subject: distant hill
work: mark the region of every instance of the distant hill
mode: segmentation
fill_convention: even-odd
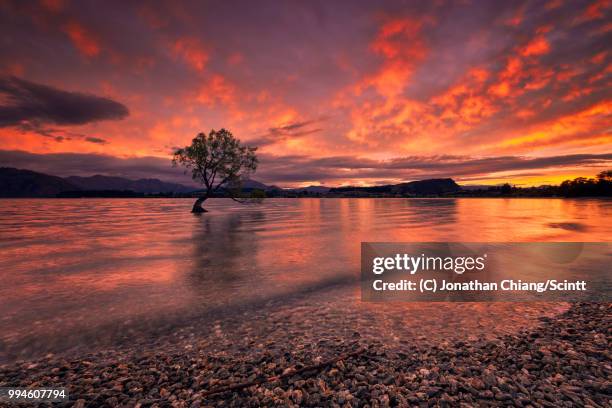
[[[348,186],[329,189],[329,194],[334,195],[369,196],[370,195],[398,195],[421,196],[434,196],[455,193],[461,191],[461,187],[451,178],[443,179],[430,179],[390,185],[386,185],[367,187],[362,187]]]
[[[319,194],[325,194],[330,191],[330,187],[318,186],[306,186],[308,187],[296,188],[290,190],[298,192],[303,192]]]
[[[255,180],[246,180],[242,182],[241,187],[243,189],[248,190],[257,189],[264,190],[264,191],[269,189],[270,187],[262,183]]]
[[[311,186],[293,189],[282,189],[273,185],[269,185],[253,180],[244,181],[242,185],[243,192],[247,195],[255,189],[264,190],[268,197],[560,197],[612,197],[612,177],[604,175],[595,179],[580,178],[565,181],[559,186],[545,186],[521,188],[513,186],[459,186],[452,178],[422,180],[396,184],[365,187],[351,186],[332,188],[321,186]],[[180,184],[165,182],[155,179],[145,179],[133,180],[124,178],[98,175],[86,177],[72,176],[64,178],[28,170],[5,167],[0,167],[0,198],[19,197],[195,197],[202,193],[202,190]],[[227,193],[221,192],[215,196],[226,197]]]
[[[107,190],[132,191],[140,193],[187,193],[195,190],[195,188],[186,186],[180,184],[164,182],[157,179],[144,179],[132,180],[124,178],[99,175],[95,175],[90,177],[70,176],[65,178],[66,181],[76,186],[81,190],[94,190],[98,191]]]
[[[52,197],[64,191],[79,190],[79,188],[62,178],[32,171],[4,167],[0,169],[0,197]]]
[[[155,178],[134,180],[120,177],[97,175],[84,177],[80,176],[69,176],[64,178],[28,170],[4,167],[0,169],[0,197],[54,197],[60,195],[64,197],[93,197],[130,196],[130,192],[140,194],[186,194],[194,192],[197,188],[175,183],[165,182]],[[260,189],[266,191],[282,191],[277,186],[269,186],[255,180],[245,180],[242,185],[243,190],[248,191],[255,189]]]
[[[486,190],[492,187],[497,187],[494,185],[461,185],[462,190],[465,191],[485,190]]]
[[[126,178],[97,175],[89,177],[72,176],[64,178],[28,170],[4,167],[0,169],[0,197],[54,197],[59,195],[68,196],[65,192],[104,192],[108,193],[113,191],[141,193],[145,194],[164,193],[186,193],[194,191],[194,188],[174,183],[163,182],[157,179],[147,179],[131,180]]]
[[[72,176],[64,178],[31,171],[12,168],[0,168],[0,197],[105,197],[120,196],[124,197],[163,194],[190,196],[194,194],[195,188],[175,183],[164,182],[157,179],[143,179],[133,180],[124,178],[99,175],[85,177],[81,176]],[[253,180],[244,181],[241,188],[247,193],[255,189],[263,190],[272,197],[329,196],[333,197],[342,196],[354,197],[381,196],[441,196],[460,192],[462,188],[449,178],[444,179],[431,179],[398,184],[367,187],[346,187],[330,188],[322,186],[313,186],[291,189],[282,189],[273,185],[269,185]]]
[[[451,178],[445,178],[443,179],[430,179],[398,184],[394,186],[394,190],[404,194],[427,195],[436,195],[461,191],[461,187]]]

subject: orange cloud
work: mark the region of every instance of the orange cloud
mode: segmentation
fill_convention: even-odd
[[[591,84],[599,81],[603,79],[608,77],[612,72],[612,64],[608,64],[604,69],[592,76],[588,79],[588,83]]]
[[[432,98],[431,103],[436,108],[441,108],[443,113],[439,116],[441,120],[450,121],[454,130],[465,130],[478,123],[483,119],[492,116],[498,109],[492,104],[490,99],[482,93],[482,89],[485,82],[489,75],[487,71],[480,68],[472,68],[467,73],[459,82],[440,95]]]
[[[535,116],[535,112],[532,110],[526,109],[522,109],[516,112],[516,116],[521,119],[527,119],[531,117]]]
[[[545,69],[538,66],[538,60],[529,58],[546,54],[550,51],[550,45],[543,35],[540,35],[521,47],[517,47],[514,54],[507,57],[506,64],[503,70],[499,73],[497,82],[491,85],[488,91],[491,95],[501,98],[514,97],[522,95],[525,91],[541,89],[549,83],[555,73],[550,69]],[[535,31],[542,33],[546,32],[551,28],[547,27],[541,27]]]
[[[402,94],[410,83],[416,65],[422,61],[428,52],[421,34],[424,20],[415,20],[408,18],[395,18],[387,21],[379,29],[375,37],[369,45],[369,50],[382,57],[381,65],[375,73],[363,76],[352,86],[347,90],[340,91],[332,104],[337,107],[350,107],[350,113],[352,128],[348,130],[347,137],[352,140],[367,144],[380,143],[396,134],[401,134],[400,128],[406,130],[407,124],[417,112],[421,110],[419,104],[406,98]],[[359,98],[366,97],[366,91],[373,89],[383,100],[359,102]]]
[[[422,22],[410,19],[393,19],[384,24],[380,29],[376,37],[370,45],[370,49],[376,53],[383,56],[385,60],[377,73],[364,79],[355,88],[358,94],[368,87],[373,86],[381,96],[391,97],[400,93],[408,83],[413,72],[415,65],[423,59],[427,51],[425,46],[419,34],[422,27]]]
[[[568,102],[576,99],[582,97],[586,96],[592,93],[594,89],[590,87],[586,87],[584,85],[580,86],[574,86],[567,94],[562,97],[563,102]]]
[[[424,60],[427,50],[420,36],[419,26],[399,19],[382,26],[369,48],[384,58],[381,68],[373,75],[363,78],[354,85],[354,94],[340,93],[335,102],[335,107],[349,107],[351,125],[346,134],[350,140],[380,151],[392,145],[395,151],[428,153],[450,148],[464,148],[464,135],[479,141],[474,148],[482,152],[490,152],[501,147],[511,150],[549,146],[592,146],[610,142],[609,134],[602,125],[609,115],[598,110],[563,116],[543,123],[537,121],[538,114],[551,106],[553,99],[540,97],[537,93],[549,85],[553,79],[569,80],[582,73],[580,68],[564,66],[559,68],[546,66],[538,57],[551,52],[551,46],[545,36],[552,28],[546,24],[534,30],[535,38],[515,48],[504,59],[504,65],[498,73],[479,67],[471,67],[456,83],[437,95],[425,101],[411,99],[405,92],[417,64]],[[574,87],[565,95],[558,95],[554,103],[582,98],[592,93],[593,87]],[[482,142],[486,129],[492,125],[496,127],[496,142],[492,144]],[[518,138],[514,130],[528,119],[536,123]],[[365,92],[372,87],[382,99],[375,98]],[[534,95],[529,103],[522,98],[531,91]],[[403,36],[414,37],[413,41],[397,41]],[[604,55],[593,58],[595,62],[604,60]],[[507,112],[502,116],[495,116],[501,112]],[[411,44],[407,49],[401,44]]]
[[[509,95],[510,93],[510,85],[506,82],[504,81],[491,86],[489,89],[489,93],[499,97],[505,97]]]
[[[237,93],[237,89],[235,85],[221,75],[215,74],[206,81],[200,88],[196,97],[197,102],[211,107],[217,104],[221,104],[225,106],[235,106],[238,100]]]
[[[523,57],[536,56],[542,55],[548,53],[550,50],[550,46],[546,39],[542,36],[538,36],[527,44],[526,46],[522,48],[519,52]]]
[[[609,124],[612,119],[612,101],[604,101],[595,104],[579,112],[563,116],[539,125],[524,135],[505,140],[498,145],[502,147],[507,148],[526,147],[538,147],[565,144],[586,146],[606,144],[612,143],[612,135],[609,128]]]
[[[199,71],[203,71],[209,59],[209,55],[205,48],[198,39],[189,37],[190,38],[181,38],[175,41],[173,45],[173,52],[175,56],[181,58],[193,69]]]
[[[408,19],[395,19],[387,22],[380,28],[376,37],[370,46],[372,50],[383,55],[387,58],[391,59],[403,56],[418,56],[422,54],[422,45],[421,41],[417,41],[417,44],[406,43],[404,40],[418,40],[418,35],[422,27],[422,23],[416,20]]]
[[[289,42],[275,44],[266,29],[262,34],[257,14],[231,12],[240,23],[230,32],[223,29],[225,16],[198,4],[143,6],[128,8],[112,30],[95,31],[109,21],[104,8],[94,17],[90,9],[64,0],[40,0],[36,7],[15,7],[16,22],[32,23],[26,34],[34,41],[62,49],[70,40],[78,52],[71,53],[48,81],[87,92],[104,92],[130,107],[131,116],[120,123],[99,123],[84,126],[34,130],[13,129],[6,147],[46,151],[103,151],[116,154],[166,155],[170,147],[187,143],[197,131],[225,126],[245,140],[260,146],[264,154],[330,156],[346,152],[378,158],[447,152],[487,156],[502,152],[547,154],[610,150],[609,111],[584,109],[606,99],[612,67],[602,34],[612,27],[606,19],[610,0],[575,5],[559,0],[545,1],[537,11],[532,7],[483,8],[469,2],[454,8],[450,19],[445,8],[427,8],[430,17],[423,17],[416,9],[408,18],[395,14],[381,21],[384,5],[364,3],[354,7],[358,14],[346,13],[337,16],[343,28],[340,36],[328,26],[275,24],[269,28],[276,37],[286,35]],[[4,73],[44,76],[32,65],[48,56],[7,43],[13,49],[0,69]],[[301,122],[315,121],[326,115],[326,119],[298,137],[296,131],[276,138],[272,129],[285,129]],[[94,72],[90,72],[91,64],[80,55],[106,59]],[[92,143],[93,138],[108,140],[108,144]],[[278,16],[291,22],[295,15]],[[381,180],[379,173],[367,182]]]
[[[97,39],[84,27],[76,21],[72,21],[63,26],[63,30],[69,37],[76,48],[84,55],[88,57],[96,57],[101,51],[101,47]]]
[[[543,88],[550,83],[556,73],[551,69],[535,66],[526,72],[526,82],[524,86],[525,90],[538,90]]]
[[[560,67],[560,71],[558,72],[556,76],[556,80],[562,82],[568,81],[581,74],[581,71],[577,68],[565,65]]]

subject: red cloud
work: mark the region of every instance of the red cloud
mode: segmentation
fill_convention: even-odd
[[[98,40],[84,27],[76,21],[73,21],[66,24],[62,27],[64,32],[68,35],[75,47],[84,55],[88,57],[95,57],[100,53],[101,47]]]
[[[373,75],[367,76],[354,87],[355,93],[360,93],[370,86],[374,87],[379,94],[387,97],[391,97],[400,93],[408,84],[416,65],[425,57],[427,50],[420,35],[422,25],[420,21],[405,18],[390,20],[381,27],[376,37],[370,45],[370,49],[385,58],[378,72]]]
[[[542,36],[538,36],[521,49],[519,51],[520,54],[525,57],[542,55],[548,53],[550,50],[550,46],[546,39]]]
[[[209,59],[209,54],[201,42],[195,38],[187,37],[189,38],[181,38],[175,41],[173,45],[173,51],[174,55],[181,58],[193,69],[199,71],[203,71]]]
[[[200,103],[212,107],[218,103],[228,107],[234,107],[238,101],[238,91],[235,85],[221,75],[215,74],[210,78],[201,86],[196,99]]]
[[[605,17],[603,11],[612,5],[612,1],[608,0],[597,0],[590,4],[586,9],[583,16],[587,20],[591,20]]]
[[[419,38],[419,34],[423,23],[419,21],[406,18],[407,19],[395,19],[386,23],[380,28],[377,36],[371,44],[371,49],[378,53],[383,54],[387,59],[402,58],[421,58],[424,54],[424,48],[422,42]]]

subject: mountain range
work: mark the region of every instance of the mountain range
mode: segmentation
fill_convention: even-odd
[[[134,180],[118,177],[114,177],[99,175],[89,176],[91,177],[70,176],[63,179],[80,190],[128,190],[140,193],[187,193],[195,190],[195,188],[179,184],[173,183],[163,182],[158,179],[142,179]]]
[[[0,167],[0,197],[53,197],[66,192],[80,192],[87,191],[91,192],[128,191],[143,194],[187,194],[199,190],[197,188],[176,183],[165,182],[155,178],[134,180],[121,177],[98,175],[84,177],[78,176],[59,177],[29,170],[4,167]],[[269,185],[253,180],[247,180],[242,183],[242,188],[247,191],[255,189],[280,192],[284,190],[274,185]],[[330,189],[316,186],[294,190],[298,191],[313,191],[322,192]]]
[[[349,196],[353,195],[357,195],[361,196],[366,195],[413,195],[432,195],[436,196],[451,193],[455,193],[461,191],[461,187],[451,178],[444,178],[442,179],[432,179],[408,182],[404,183],[378,186],[364,187],[356,187],[350,186],[333,188],[329,190],[328,194],[336,194]]]
[[[159,193],[182,193],[193,192],[196,188],[185,186],[180,184],[163,182],[157,179],[147,179],[131,180],[126,178],[96,175],[88,177],[72,176],[64,178],[28,170],[3,167],[0,171],[0,197],[54,197],[61,193],[83,191],[129,191],[146,194]]]
[[[158,179],[143,179],[133,180],[120,177],[97,175],[84,177],[78,176],[60,177],[23,169],[3,167],[0,170],[0,197],[55,197],[59,195],[75,197],[82,196],[96,197],[96,192],[130,192],[142,195],[151,194],[159,194],[186,195],[196,192],[197,188],[175,183],[165,182]],[[256,189],[264,190],[270,196],[354,196],[437,195],[458,192],[462,188],[451,179],[431,179],[398,184],[367,187],[344,187],[330,188],[322,186],[312,186],[289,189],[282,189],[273,185],[269,185],[253,180],[244,181],[242,187],[246,192]],[[78,192],[87,192],[90,194],[82,194]]]

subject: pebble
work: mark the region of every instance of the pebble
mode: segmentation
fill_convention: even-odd
[[[186,348],[184,344],[135,349],[109,350],[70,360],[58,354],[48,355],[39,360],[17,362],[0,366],[0,386],[68,386],[72,406],[79,408],[98,406],[180,407],[333,406],[343,407],[430,406],[528,406],[559,407],[582,406],[609,407],[612,391],[612,365],[610,349],[611,304],[574,304],[569,310],[552,318],[542,319],[540,327],[502,336],[494,340],[483,338],[461,341],[401,342],[390,344],[361,330],[358,335],[351,331],[344,337],[322,327],[317,334],[317,341],[305,341],[305,335],[315,322],[289,324],[281,319],[273,321],[283,329],[266,326],[267,337],[242,336],[243,343],[220,350],[196,336],[187,336],[193,347]],[[208,390],[283,374],[282,378],[236,391],[205,395]],[[295,371],[300,368],[319,364],[361,348],[362,353],[310,371]],[[228,337],[233,332],[230,324],[223,324],[223,337]],[[322,316],[301,316],[303,320]]]

